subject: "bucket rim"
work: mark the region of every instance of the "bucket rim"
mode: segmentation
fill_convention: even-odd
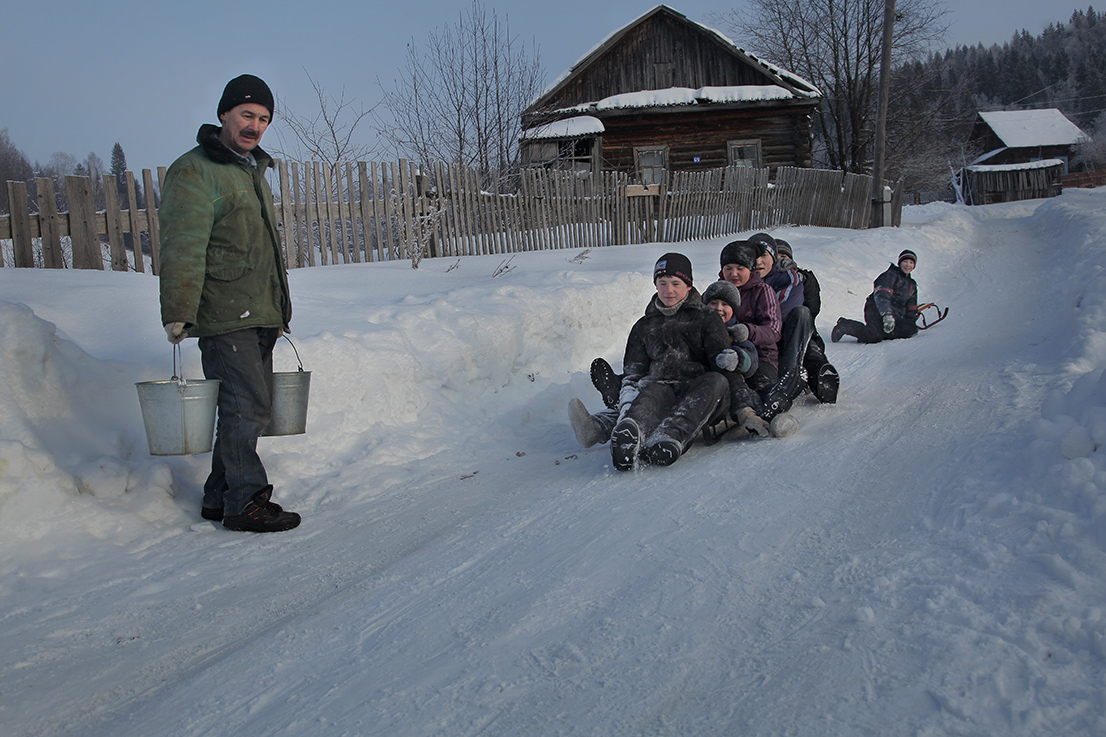
[[[152,380],[135,382],[135,386],[154,385],[189,385],[216,384],[220,383],[220,379],[187,379],[183,380],[177,379],[165,379],[161,380]]]

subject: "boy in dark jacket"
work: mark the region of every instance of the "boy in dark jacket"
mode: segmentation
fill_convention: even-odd
[[[836,369],[828,360],[825,350],[825,344],[817,330],[815,322],[820,310],[820,286],[813,271],[799,267],[795,262],[792,248],[786,240],[776,239],[777,253],[782,265],[791,264],[803,282],[804,294],[803,305],[810,311],[812,331],[803,360],[803,366],[807,375],[807,386],[815,397],[822,403],[835,403],[838,394],[840,380]]]
[[[917,334],[917,284],[910,275],[916,266],[917,256],[912,250],[906,249],[900,253],[897,265],[893,264],[875,280],[873,291],[866,300],[864,308],[865,323],[840,317],[831,333],[831,341],[838,342],[846,335],[852,336],[862,343],[875,343],[887,339],[910,338]]]
[[[731,349],[731,338],[719,316],[705,307],[693,286],[691,263],[684,254],[667,253],[656,262],[653,274],[657,292],[647,305],[645,313],[633,326],[627,341],[617,420],[610,435],[612,460],[617,470],[631,470],[639,460],[654,465],[672,465],[689,447],[703,427],[724,418],[729,407],[729,383],[719,367],[719,357]],[[594,416],[582,416],[580,400],[573,400],[568,410],[577,438],[598,441],[603,433],[601,424]]]
[[[731,347],[730,336],[718,315],[705,307],[693,285],[691,263],[683,254],[667,253],[656,262],[653,272],[657,293],[630,331],[623,364],[624,373],[620,398],[620,414],[611,436],[612,462],[618,470],[630,470],[639,459],[655,465],[670,465],[678,459],[704,427],[723,418],[729,408],[729,383],[718,367],[718,356]]]
[[[702,303],[719,315],[731,337],[731,347],[719,354],[716,364],[724,370],[730,386],[730,413],[732,418],[750,432],[765,436],[770,434],[769,424],[758,416],[762,404],[758,394],[747,386],[745,379],[755,374],[759,364],[756,346],[748,339],[748,328],[737,321],[736,314],[740,304],[740,294],[737,288],[722,279],[710,285],[702,294]],[[594,385],[599,390],[608,409],[592,415],[578,398],[570,401],[569,417],[578,441],[585,447],[609,440],[614,425],[618,418],[619,398],[623,376],[616,373],[604,358],[595,358],[591,366],[591,377]]]
[[[808,384],[821,402],[835,402],[839,380],[836,371],[825,358],[824,343],[816,333],[815,318],[820,306],[819,284],[808,271],[810,283],[803,276],[793,260],[790,244],[765,234],[755,234],[750,240],[756,238],[765,249],[758,261],[758,270],[767,284],[773,288],[779,300],[783,322],[779,347],[779,379],[764,395],[765,416],[769,418],[790,408],[792,401],[800,395],[804,388],[802,373],[807,372]],[[808,286],[812,298],[808,303]]]
[[[750,237],[750,241],[757,243],[762,250],[757,262],[757,270],[764,282],[771,287],[779,302],[782,322],[778,353],[779,357],[777,381],[764,392],[764,416],[769,419],[789,409],[793,400],[802,392],[801,373],[801,364],[813,331],[813,318],[804,304],[804,285],[796,270],[791,267],[781,268],[776,248],[776,240],[767,234],[759,233]]]

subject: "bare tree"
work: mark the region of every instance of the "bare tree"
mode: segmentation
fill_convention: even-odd
[[[6,182],[10,180],[33,183],[33,169],[23,153],[10,139],[7,128],[2,128],[0,132],[0,213],[7,214],[9,210],[8,192]]]
[[[470,8],[459,16],[457,23],[430,32],[423,48],[408,43],[406,64],[383,101],[391,119],[380,123],[381,133],[388,141],[394,153],[426,163],[440,161],[475,167],[485,176],[499,176],[511,170],[517,162],[518,138],[521,131],[521,113],[540,91],[542,73],[537,49],[530,50],[511,33],[506,17],[501,22],[494,10],[489,14],[481,2],[474,0]]]
[[[885,0],[748,0],[748,12],[733,10],[717,19],[753,52],[813,82],[825,96],[816,116],[817,153],[829,167],[859,173],[870,171],[876,109]],[[892,64],[896,66],[921,54],[943,38],[948,27],[943,23],[946,12],[936,0],[898,0],[892,48]]]
[[[64,212],[68,210],[67,193],[65,187],[65,177],[75,172],[79,164],[75,156],[64,152],[54,152],[46,165],[42,166],[36,162],[35,171],[36,176],[51,179],[54,184],[56,206],[59,212]],[[36,188],[36,197],[39,195]]]
[[[974,107],[965,109],[957,102],[969,96],[967,79],[956,80],[945,63],[937,63],[942,55],[936,54],[925,65],[919,61],[907,63],[894,71],[891,84],[895,94],[889,109],[887,136],[889,143],[886,156],[886,178],[896,181],[902,180],[906,194],[913,194],[914,202],[925,202],[951,196],[950,173],[967,165],[982,152],[969,142],[969,135],[976,111]]]
[[[77,164],[72,173],[74,176],[90,177],[95,207],[100,210],[105,208],[102,176],[105,168],[102,160],[95,152],[90,152],[85,159]]]
[[[273,152],[283,157],[299,160],[315,160],[334,166],[340,161],[349,162],[370,158],[376,146],[360,142],[356,135],[358,127],[366,117],[371,115],[375,107],[366,109],[354,100],[346,100],[344,88],[338,97],[328,96],[323,85],[308,74],[308,78],[317,96],[318,110],[313,117],[304,117],[297,114],[282,100],[280,106],[280,120],[295,136],[295,144],[286,143],[283,136],[278,136],[279,144]]]
[[[1085,165],[1089,170],[1100,170],[1106,167],[1106,112],[1102,112],[1097,118],[1090,132],[1091,137],[1076,145],[1073,163]]]
[[[51,156],[44,170],[52,171],[55,178],[62,177],[73,173],[79,163],[74,155],[64,152],[55,152]]]

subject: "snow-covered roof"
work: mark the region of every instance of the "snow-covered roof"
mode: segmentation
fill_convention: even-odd
[[[598,126],[597,130],[583,131],[567,135],[585,135],[591,133],[603,133],[602,122],[586,113],[614,110],[685,106],[704,104],[718,104],[793,99],[791,91],[777,85],[747,85],[742,86],[709,86],[696,89],[677,87],[658,90],[646,90],[615,95],[603,99],[553,111],[553,114],[582,114],[567,120],[586,119],[595,121],[592,125]],[[547,124],[524,134],[523,138],[527,140],[536,138],[565,137],[563,133],[546,133],[545,129],[554,124]]]
[[[659,90],[648,90],[611,96],[590,105],[594,110],[606,110],[628,108],[639,108],[734,102],[741,101],[755,101],[789,99],[793,97],[792,93],[777,85],[747,85],[723,87],[714,86],[695,89],[676,87]]]
[[[602,134],[606,128],[599,119],[592,116],[582,115],[555,121],[523,132],[521,136],[522,140],[570,138]]]
[[[791,92],[777,85],[746,85],[742,86],[709,86],[703,87],[696,91],[696,102],[720,103],[763,100],[788,99],[794,96]]]
[[[980,117],[1007,147],[1014,148],[1055,145],[1072,145],[1088,138],[1082,130],[1068,119],[1058,109],[1040,109],[1035,110],[979,112]]]
[[[993,172],[1019,171],[1049,168],[1057,166],[1064,166],[1065,162],[1061,159],[1052,158],[1050,159],[1043,159],[1031,162],[997,165],[971,165],[966,167],[967,171],[980,173]]]

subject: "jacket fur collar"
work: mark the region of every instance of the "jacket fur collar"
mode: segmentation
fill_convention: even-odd
[[[242,157],[227,147],[219,138],[221,127],[210,124],[205,124],[200,127],[197,136],[197,142],[203,149],[206,154],[213,162],[221,164],[230,164],[237,163]],[[259,167],[263,169],[276,166],[271,157],[258,145],[252,152]]]

